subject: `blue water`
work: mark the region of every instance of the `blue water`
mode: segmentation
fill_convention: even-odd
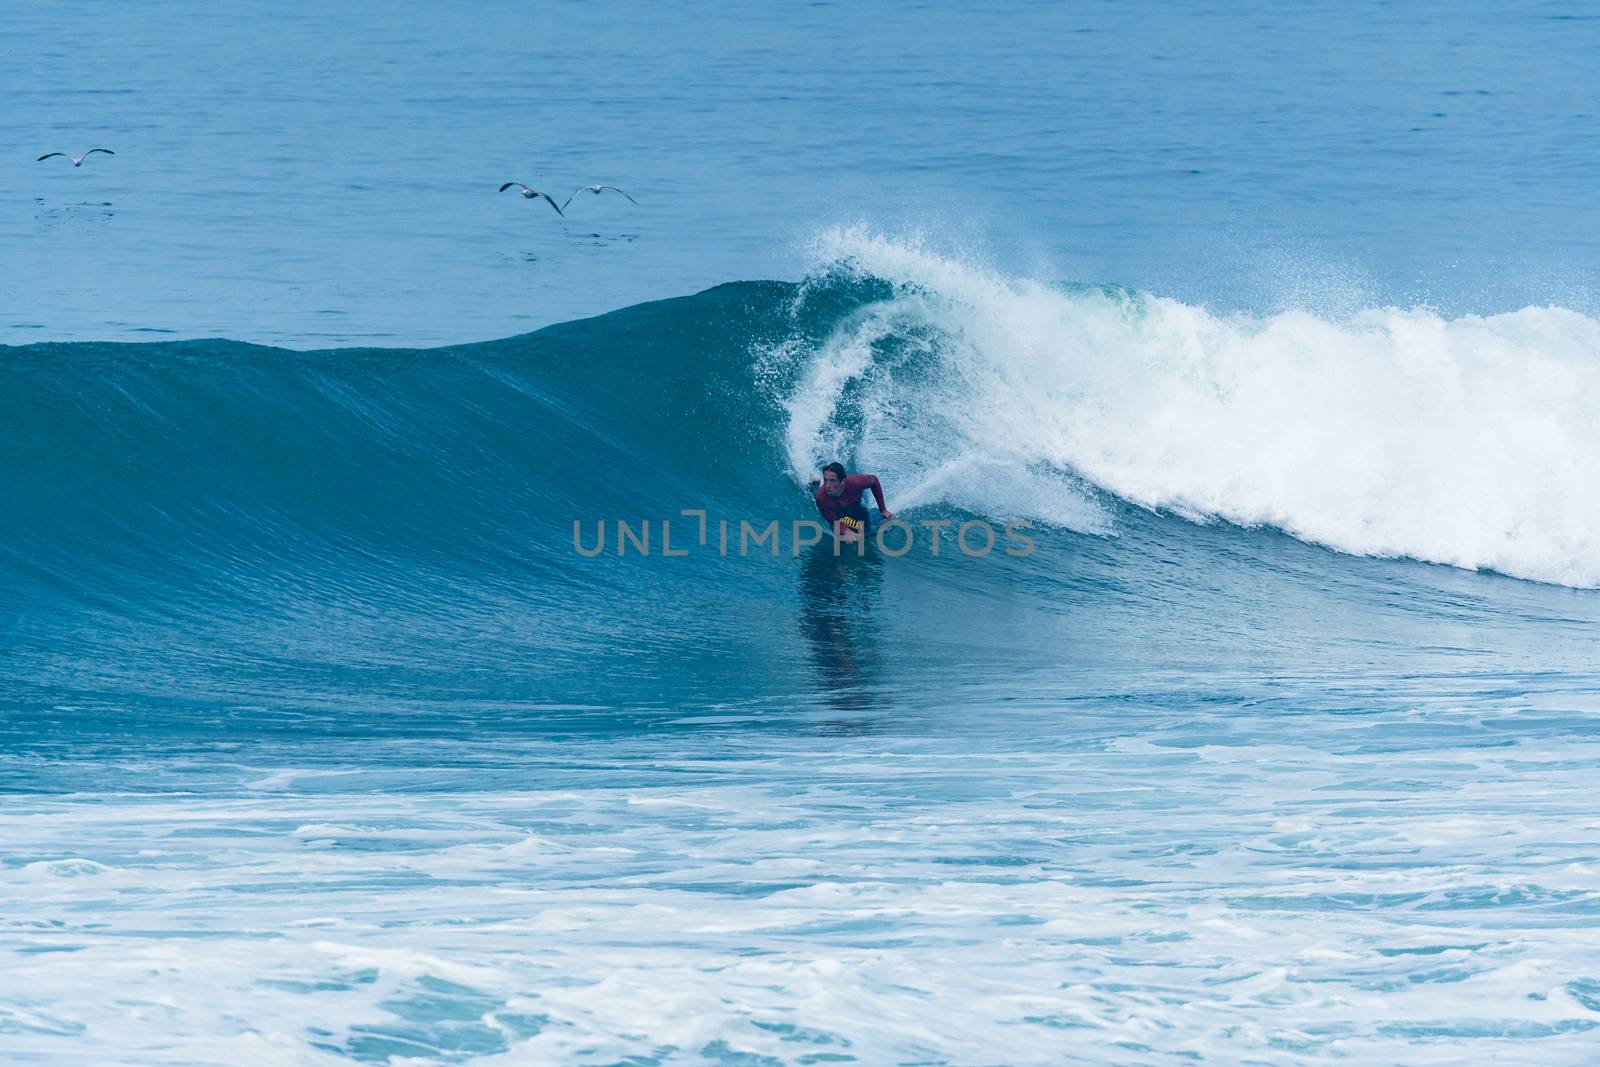
[[[1593,310],[1600,214],[1591,192],[1600,149],[1592,65],[1600,23],[1582,4],[1156,4],[834,5],[652,5],[484,0],[469,13],[421,2],[130,5],[17,0],[6,7],[0,166],[0,340],[142,340],[155,330],[303,347],[456,343],[494,338],[736,279],[801,277],[817,229],[859,223],[926,235],[1018,274],[1130,285],[1224,308],[1426,303],[1465,313],[1551,302]],[[565,223],[544,205],[494,191],[510,179],[565,197],[589,182],[613,182],[641,201],[584,198]],[[72,166],[36,155],[105,145],[120,154]]]
[[[1600,436],[1592,56],[1600,24],[1575,7],[1072,5],[634,9],[603,6],[15,5],[7,11],[0,251],[0,944],[0,1060],[48,1064],[1591,1063],[1600,1021],[1600,671]],[[807,479],[830,458],[877,473],[915,542],[855,556],[794,542]],[[559,194],[601,180],[635,194],[574,201],[569,218],[495,188],[513,178]],[[961,552],[961,525],[1025,533],[1031,551]],[[773,523],[782,543],[739,550],[740,527]],[[80,168],[36,154],[107,145]],[[619,521],[653,539],[623,554]]]

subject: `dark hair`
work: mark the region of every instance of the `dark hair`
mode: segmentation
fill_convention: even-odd
[[[823,474],[830,472],[834,473],[842,480],[847,476],[845,467],[840,463],[834,462],[822,467]]]

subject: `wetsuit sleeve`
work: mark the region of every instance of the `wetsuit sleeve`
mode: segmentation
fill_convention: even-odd
[[[870,488],[879,511],[884,512],[888,510],[879,480],[875,475],[869,474],[854,475],[846,481],[854,482],[861,488]]]

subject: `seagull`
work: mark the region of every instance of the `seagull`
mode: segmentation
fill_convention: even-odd
[[[80,156],[70,156],[66,153],[62,152],[54,152],[38,157],[37,162],[56,156],[60,156],[71,159],[73,167],[79,167],[87,156],[96,152],[115,155],[112,150],[101,148],[92,149]]]
[[[576,196],[584,192],[589,192],[598,195],[604,190],[612,190],[619,193],[637,205],[637,201],[624,191],[617,187],[610,185],[595,184],[586,186],[578,190],[570,197],[564,206],[568,206]]]
[[[532,199],[543,196],[559,214],[564,216],[564,210],[547,194],[533,189],[514,181],[510,181],[503,184],[499,189],[500,193],[513,186],[519,187],[524,198]]]

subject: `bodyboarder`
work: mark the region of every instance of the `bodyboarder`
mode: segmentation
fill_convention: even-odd
[[[843,464],[834,461],[823,468],[821,481],[812,483],[815,487],[814,500],[819,513],[837,538],[846,543],[858,541],[870,534],[871,519],[860,498],[869,488],[874,498],[882,521],[892,520],[895,516],[887,509],[883,492],[877,475],[866,473],[847,475]]]

